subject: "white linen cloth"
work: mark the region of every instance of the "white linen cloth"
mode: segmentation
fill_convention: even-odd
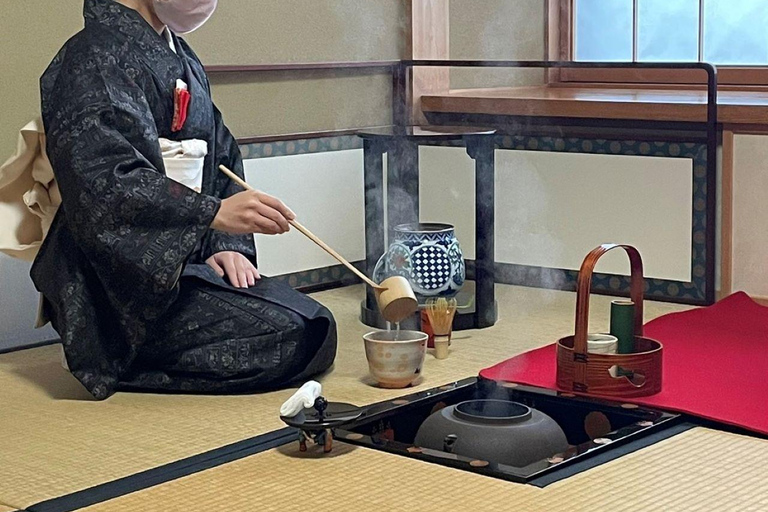
[[[288,418],[296,416],[304,409],[313,406],[316,399],[321,395],[322,389],[321,384],[315,381],[309,381],[296,391],[280,408],[280,415]]]

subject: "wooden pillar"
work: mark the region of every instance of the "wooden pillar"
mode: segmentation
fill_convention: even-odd
[[[545,11],[545,52],[544,59],[552,61],[563,60],[567,59],[565,53],[569,50],[562,47],[567,44],[567,34],[563,33],[563,27],[560,22],[566,18],[566,13],[563,12],[564,6],[570,3],[569,0],[547,0]],[[547,69],[547,79],[548,83],[556,83],[560,81],[560,69]]]
[[[546,42],[545,43],[545,59],[552,61],[566,61],[572,59],[572,24],[573,0],[547,0],[547,5],[545,11]],[[548,83],[556,83],[561,81],[561,69],[548,69]]]
[[[446,60],[450,58],[449,49],[449,0],[405,0],[409,11],[408,15],[410,20],[410,33],[405,36],[408,46],[406,53],[406,59],[435,59]],[[450,68],[427,67],[413,69],[408,85],[411,123],[416,124],[425,124],[426,120],[421,109],[421,96],[426,94],[447,93],[450,88]]]
[[[734,132],[725,128],[722,137],[722,163],[721,186],[721,236],[720,287],[718,299],[728,296],[733,292],[733,191],[734,156]]]

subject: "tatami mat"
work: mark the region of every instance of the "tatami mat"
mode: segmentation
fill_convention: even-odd
[[[734,511],[768,511],[768,441],[697,428],[544,488],[510,483],[363,448],[339,447],[331,458],[318,453],[302,456],[293,444],[85,509],[89,512],[123,512],[141,510],[184,511],[225,510],[229,512],[262,511],[355,511],[359,510],[425,512],[474,511],[563,512],[629,510],[633,512]]]
[[[75,380],[61,368],[58,345],[8,354],[0,357],[0,502],[21,508],[166,464],[283,427],[277,413],[280,405],[293,390],[249,396],[181,396],[120,393],[103,402],[91,401]],[[428,355],[420,390],[477,374],[480,369],[525,350],[549,343],[572,330],[575,295],[571,293],[503,286],[498,286],[501,322],[488,330],[457,333],[450,358],[440,361]],[[330,399],[364,405],[409,393],[414,390],[385,390],[373,387],[367,377],[367,369],[361,336],[368,329],[357,320],[362,287],[352,287],[316,294],[317,298],[333,311],[339,323],[340,347],[335,369],[323,378],[324,392]],[[604,329],[607,325],[609,297],[595,297],[593,311],[595,328]],[[686,307],[651,302],[647,308],[647,319]]]

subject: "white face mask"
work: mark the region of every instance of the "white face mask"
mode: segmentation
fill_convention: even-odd
[[[199,28],[211,17],[217,6],[218,0],[153,0],[155,12],[159,20],[166,25],[173,32],[179,34],[187,34]]]

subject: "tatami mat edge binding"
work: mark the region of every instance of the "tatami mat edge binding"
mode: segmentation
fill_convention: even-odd
[[[185,459],[74,493],[37,504],[27,508],[25,512],[69,512],[109,500],[180,478],[246,457],[279,447],[297,439],[295,429],[286,428],[262,435]]]
[[[8,354],[42,347],[57,344],[62,341],[59,339],[52,339],[16,347],[0,348],[0,355]]]

